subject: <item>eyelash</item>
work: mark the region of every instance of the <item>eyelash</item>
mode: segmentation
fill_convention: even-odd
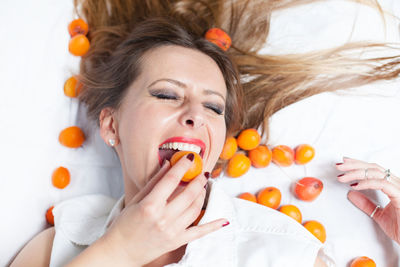
[[[151,93],[151,95],[157,98],[165,100],[179,100],[179,97],[175,95],[162,93],[156,92],[155,93]],[[211,110],[217,114],[219,115],[223,115],[223,110],[217,106],[216,106],[212,104],[206,103],[208,104],[204,104],[205,107]]]

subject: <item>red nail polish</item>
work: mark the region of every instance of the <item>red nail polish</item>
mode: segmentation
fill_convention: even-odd
[[[336,165],[342,165],[344,163],[336,163]]]
[[[353,187],[358,185],[358,183],[354,183],[349,186],[352,186]]]
[[[208,180],[210,176],[210,173],[209,172],[205,172],[204,175]]]
[[[230,224],[228,220],[227,222],[222,225],[222,227],[224,227]]]
[[[194,154],[193,153],[189,153],[187,156],[187,160],[188,159],[191,161],[195,160],[194,159]]]
[[[185,186],[189,183],[188,182],[180,181],[179,185],[181,186]]]
[[[343,174],[341,174],[336,177],[341,177],[345,175]]]

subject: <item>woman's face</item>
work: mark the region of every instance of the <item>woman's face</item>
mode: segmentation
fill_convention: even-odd
[[[221,152],[225,139],[226,129],[224,115],[227,90],[223,76],[215,61],[208,56],[198,51],[177,46],[164,46],[152,50],[146,53],[141,64],[141,73],[135,81],[129,88],[120,108],[112,114],[116,144],[115,148],[121,161],[126,188],[134,194],[144,186],[160,167],[161,163],[165,158],[169,159],[176,150],[190,150],[198,152],[203,158],[203,172],[212,170]],[[101,134],[106,142],[112,137]],[[174,152],[171,148],[175,148]]]

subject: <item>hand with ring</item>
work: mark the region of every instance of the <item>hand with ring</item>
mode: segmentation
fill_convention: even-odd
[[[390,238],[400,244],[400,179],[390,172],[390,170],[382,167],[374,163],[370,163],[350,158],[343,158],[343,163],[337,163],[336,168],[343,173],[338,176],[338,181],[344,183],[351,183],[351,187],[355,190],[348,193],[348,199],[357,207],[371,217]],[[390,201],[384,208],[376,204],[359,191],[360,190],[370,189],[380,190],[389,197]]]

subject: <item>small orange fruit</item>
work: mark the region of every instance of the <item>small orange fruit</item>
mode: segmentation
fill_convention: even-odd
[[[46,212],[45,218],[46,216],[46,220],[50,225],[54,225],[54,217],[52,212],[54,207],[55,206],[51,206]]]
[[[238,197],[238,198],[246,200],[257,203],[257,199],[256,196],[248,192],[247,192],[240,194]]]
[[[221,174],[222,170],[222,166],[217,166],[219,167],[216,167],[212,170],[211,175],[212,178],[216,178]]]
[[[352,261],[350,267],[376,267],[376,263],[371,259],[365,256],[361,256],[363,257],[358,257]]]
[[[314,157],[315,153],[315,149],[310,145],[306,144],[304,144],[297,146],[295,149],[295,163],[301,165],[303,165],[311,161]]]
[[[283,167],[287,167],[292,165],[294,161],[294,152],[290,147],[283,145],[278,145],[272,149],[272,161],[276,164]]]
[[[250,150],[248,153],[248,155],[251,161],[253,167],[260,168],[267,167],[270,163],[272,159],[272,153],[270,149],[266,146],[264,145],[260,145],[254,149]]]
[[[259,145],[261,138],[259,134],[256,129],[249,128],[251,129],[246,129],[242,131],[239,135],[237,139],[237,143],[240,148],[244,150],[250,150],[254,149]]]
[[[323,189],[323,185],[322,181],[316,178],[312,177],[305,177],[296,182],[296,184],[294,190],[296,197],[301,200],[306,201],[312,201],[317,198]]]
[[[204,215],[205,213],[205,209],[202,209],[199,215],[196,219],[192,224],[192,226],[197,226],[200,221]]]
[[[294,205],[284,205],[279,208],[279,211],[291,217],[300,223],[302,222],[302,215],[299,209]]]
[[[70,53],[76,56],[82,56],[86,54],[90,47],[90,43],[86,36],[82,34],[78,34],[71,38],[71,39],[69,43],[69,49]]]
[[[235,138],[233,137],[228,137],[225,142],[223,149],[220,155],[220,158],[224,160],[227,160],[231,158],[236,153],[237,149],[237,142]]]
[[[73,76],[66,80],[66,81],[64,85],[64,94],[69,97],[74,98],[78,96],[82,87],[80,83],[79,85],[77,79]]]
[[[201,173],[203,168],[203,164],[202,159],[199,154],[189,151],[179,151],[175,153],[174,153],[170,161],[171,162],[171,166],[175,165],[178,161],[180,159],[184,156],[191,153],[194,155],[194,159],[192,165],[184,175],[181,180],[185,182],[188,182],[192,180]]]
[[[68,31],[71,37],[73,37],[78,34],[86,35],[88,32],[88,28],[89,30],[88,24],[82,19],[78,18],[70,22],[68,26]]]
[[[240,176],[246,173],[249,169],[251,165],[251,162],[249,158],[245,155],[241,153],[236,153],[229,161],[226,170],[227,173],[230,177],[235,178]]]
[[[211,28],[206,32],[205,37],[209,42],[213,43],[221,48],[222,50],[227,51],[231,45],[231,39],[229,35],[225,32],[222,30],[218,28]]]
[[[325,229],[323,225],[317,221],[313,220],[312,220],[303,224],[304,227],[310,232],[318,239],[323,243],[326,241],[326,233]]]
[[[85,140],[85,136],[81,129],[79,127],[75,126],[71,126],[71,127],[66,128],[60,132],[59,138],[59,142],[63,145],[70,148],[77,148],[81,146]]]
[[[271,208],[273,209],[277,209],[279,207],[281,199],[281,194],[280,190],[274,187],[267,187],[260,191],[257,195],[257,203],[258,203]]]
[[[62,189],[66,187],[70,182],[70,174],[68,169],[64,167],[59,167],[53,172],[52,177],[52,182],[54,186],[60,189]]]

